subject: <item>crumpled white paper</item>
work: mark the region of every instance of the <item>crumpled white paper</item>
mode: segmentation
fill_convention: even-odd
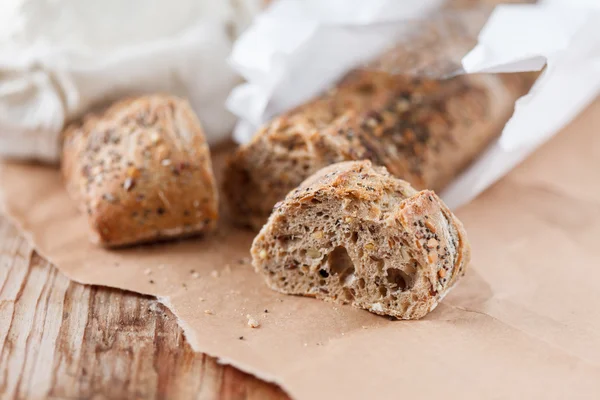
[[[234,38],[261,8],[262,0],[223,1],[203,0],[1,0],[0,5],[0,156],[25,158],[56,162],[59,155],[59,134],[67,122],[79,116],[93,106],[125,96],[156,92],[167,92],[187,97],[200,118],[211,144],[228,137],[236,119],[226,110],[224,103],[229,91],[241,81],[226,63]]]
[[[546,69],[529,94],[517,101],[515,112],[499,139],[468,169],[452,183],[442,195],[450,207],[457,207],[469,201],[515,166],[536,148],[566,125],[600,93],[600,0],[546,0],[533,4],[507,4],[496,7],[479,36],[478,45],[463,58],[464,73],[489,72],[513,72]],[[380,0],[371,2],[326,0],[282,0],[258,17],[234,45],[230,63],[248,81],[233,90],[228,100],[228,108],[240,118],[233,136],[240,142],[247,142],[259,126],[278,114],[305,102],[331,85],[347,71],[366,62],[391,44],[409,23],[411,19],[423,19],[434,13],[442,1],[396,0]]]
[[[486,72],[509,72],[537,70],[546,63],[546,68],[528,95],[518,100],[512,117],[505,127],[501,137],[466,171],[442,194],[449,206],[457,207],[469,201],[503,176],[538,147],[564,127],[600,93],[600,0],[547,0],[540,4],[532,5],[503,5],[497,7],[479,36],[479,43],[463,60],[463,67],[467,73]]]

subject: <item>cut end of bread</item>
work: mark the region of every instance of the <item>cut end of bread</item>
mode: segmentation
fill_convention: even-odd
[[[469,259],[469,248],[462,225],[432,191],[417,192],[407,183],[393,177],[383,168],[374,168],[369,161],[340,163],[325,168],[309,178],[275,207],[273,214],[254,241],[251,252],[255,269],[264,275],[270,287],[284,293],[310,296],[339,303],[349,304],[382,315],[387,315],[402,319],[418,319],[432,311],[464,272]]]

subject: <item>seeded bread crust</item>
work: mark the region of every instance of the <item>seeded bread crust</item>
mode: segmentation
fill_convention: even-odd
[[[238,223],[258,230],[267,219],[274,204],[310,175],[330,164],[343,161],[367,159],[378,165],[386,166],[393,175],[406,180],[418,189],[427,188],[440,191],[456,176],[467,167],[490,142],[500,134],[503,127],[512,114],[515,101],[528,91],[535,79],[536,74],[488,75],[468,75],[445,80],[419,79],[403,76],[395,76],[371,70],[358,70],[352,72],[333,89],[312,101],[280,116],[259,130],[251,142],[240,147],[230,160],[226,173],[224,192],[234,220]]]
[[[325,168],[306,180],[302,185],[288,194],[284,201],[278,203],[268,221],[253,242],[251,253],[255,269],[264,276],[272,289],[288,294],[311,296],[336,303],[349,304],[378,314],[392,316],[402,319],[418,319],[432,311],[464,273],[470,258],[470,249],[462,224],[433,192],[428,190],[418,192],[406,182],[394,177],[383,167],[373,167],[369,161],[338,163]]]
[[[89,116],[80,124],[71,126],[64,132],[61,167],[68,192],[78,203],[80,209],[88,215],[92,241],[105,246],[120,246],[190,235],[211,230],[215,227],[218,216],[217,192],[208,148],[201,125],[187,101],[171,96],[154,95],[124,100],[113,105],[102,114]]]

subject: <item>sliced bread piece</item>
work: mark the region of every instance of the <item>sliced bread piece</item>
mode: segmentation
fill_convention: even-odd
[[[269,286],[283,293],[310,296],[339,303],[348,303],[375,313],[405,319],[418,319],[432,311],[465,271],[470,258],[470,249],[463,226],[433,191],[416,191],[406,182],[394,177],[383,167],[373,167],[370,161],[338,162],[311,176],[276,205],[267,223],[254,240],[251,251],[255,269],[264,275]]]

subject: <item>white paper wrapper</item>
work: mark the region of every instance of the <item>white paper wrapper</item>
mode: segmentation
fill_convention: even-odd
[[[203,125],[211,144],[229,136],[236,119],[223,107],[227,94],[241,80],[225,63],[235,36],[261,8],[262,0],[223,1],[203,0],[1,0],[0,5],[0,156],[30,158],[48,161],[58,161],[58,136],[65,124],[93,106],[125,96],[156,92],[168,92],[189,98]]]
[[[569,122],[600,93],[600,3],[595,0],[547,0],[534,4],[499,5],[491,14],[479,36],[478,43],[462,60],[463,73],[490,72],[513,72],[546,69],[529,94],[517,102],[515,112],[498,140],[441,195],[452,208],[467,202],[493,183]],[[259,126],[278,114],[305,102],[330,86],[346,72],[354,67],[361,66],[400,39],[410,45],[410,36],[419,26],[415,21],[439,18],[439,7],[443,1],[408,1],[380,0],[371,2],[324,0],[282,0],[260,16],[235,44],[230,60],[233,67],[249,81],[235,88],[228,99],[228,108],[239,117],[234,136],[241,143],[247,142]]]

